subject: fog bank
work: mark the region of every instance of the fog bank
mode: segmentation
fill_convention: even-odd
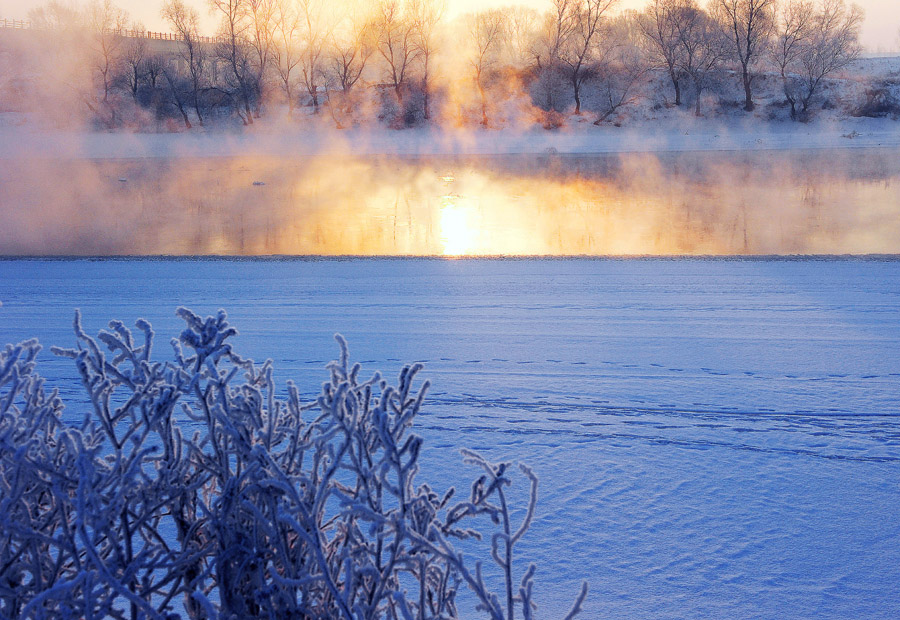
[[[353,156],[338,154],[291,158],[270,156],[109,159],[11,159],[0,168],[0,219],[0,254],[11,255],[473,255],[867,254],[900,252],[900,161],[895,150],[584,155],[541,154],[494,156]]]

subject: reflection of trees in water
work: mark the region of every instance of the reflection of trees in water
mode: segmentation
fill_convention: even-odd
[[[0,211],[8,225],[0,234],[0,254],[442,254],[450,244],[475,254],[688,254],[900,252],[899,193],[895,181],[900,175],[900,164],[894,153],[859,151],[851,153],[705,153],[660,155],[449,157],[368,159],[327,157],[290,160],[266,158],[41,162],[13,163],[0,173],[6,192],[0,198]],[[442,230],[442,212],[450,206],[457,211],[453,231]],[[45,183],[48,177],[66,182]]]

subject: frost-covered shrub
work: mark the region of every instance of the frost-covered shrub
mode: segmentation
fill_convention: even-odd
[[[296,386],[288,383],[285,397],[277,397],[271,361],[259,366],[237,355],[229,341],[236,332],[223,313],[205,319],[179,308],[187,327],[172,343],[175,359],[163,362],[151,358],[154,335],[149,323],[137,321],[141,342],[118,320],[94,339],[84,332],[76,313],[74,349],[53,349],[56,354],[74,359],[87,395],[82,411],[65,407],[57,391],[47,391],[35,368],[37,341],[8,346],[0,354],[0,618],[23,618],[229,618],[449,619],[457,617],[457,590],[463,583],[474,593],[480,610],[493,619],[532,618],[532,565],[515,585],[512,560],[514,545],[528,528],[534,514],[537,480],[527,467],[519,466],[532,488],[524,522],[515,527],[508,508],[509,463],[492,464],[473,452],[463,451],[464,459],[484,470],[464,500],[455,501],[453,488],[442,495],[415,480],[423,439],[409,432],[429,385],[414,386],[421,365],[404,367],[394,387],[377,374],[362,380],[359,365],[350,365],[345,341],[337,337],[342,351],[315,403],[303,403]],[[482,535],[465,523],[476,516],[488,516],[498,528],[491,536],[492,559],[501,569],[504,591],[498,596],[486,586],[480,561],[470,565],[451,541]],[[576,615],[587,590],[585,584],[569,617]]]
[[[890,81],[886,80],[865,90],[865,101],[852,111],[852,116],[861,117],[881,118],[885,117],[896,118],[900,117],[900,100],[895,93],[897,84]]]

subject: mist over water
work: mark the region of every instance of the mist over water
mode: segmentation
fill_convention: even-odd
[[[0,170],[0,254],[9,255],[272,255],[618,255],[857,254],[900,253],[900,159],[892,149],[846,150],[841,151],[632,154],[615,155],[369,156],[326,155],[300,158],[264,157],[89,160],[81,159],[6,160]]]

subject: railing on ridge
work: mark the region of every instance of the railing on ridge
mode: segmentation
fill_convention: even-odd
[[[120,32],[123,37],[145,39],[171,41],[176,41],[180,40],[178,35],[172,33],[137,30],[124,30]],[[23,29],[39,29],[27,20],[20,20],[0,19],[0,28]],[[196,40],[200,43],[214,44],[226,40],[222,37],[206,36],[197,35]]]
[[[18,20],[0,19],[0,28],[28,29],[31,28],[31,22],[26,20]]]

